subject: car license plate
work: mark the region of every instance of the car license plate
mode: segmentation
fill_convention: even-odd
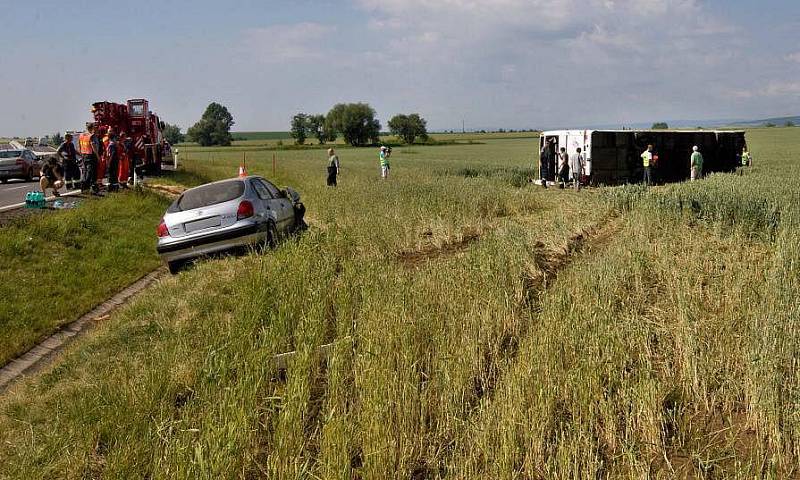
[[[221,220],[219,216],[215,216],[191,222],[184,223],[185,232],[189,233],[200,230],[213,227],[217,227],[221,225]]]

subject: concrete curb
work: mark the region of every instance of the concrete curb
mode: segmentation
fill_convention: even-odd
[[[12,383],[21,378],[34,373],[52,361],[58,353],[64,349],[72,340],[83,333],[97,321],[102,320],[132,297],[166,274],[166,269],[159,268],[142,277],[76,320],[61,327],[54,333],[25,353],[12,360],[0,369],[0,393],[4,392]]]

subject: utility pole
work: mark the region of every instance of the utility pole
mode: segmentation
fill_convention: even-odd
[[[462,133],[465,133],[465,123],[463,118],[462,121]]]

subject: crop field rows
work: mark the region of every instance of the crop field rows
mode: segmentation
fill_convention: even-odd
[[[796,129],[762,129],[747,133],[757,164],[740,174],[714,175],[700,182],[650,188],[631,186],[575,191],[539,188],[529,183],[536,142],[525,138],[488,138],[476,144],[396,147],[389,180],[381,181],[374,150],[341,148],[342,175],[337,189],[324,186],[325,154],[321,150],[248,151],[248,169],[301,191],[312,228],[269,252],[200,262],[180,275],[162,281],[64,353],[61,363],[0,397],[0,478],[39,477],[278,478],[789,478],[800,473],[799,352],[800,238],[797,234],[800,167],[789,155],[800,143]],[[158,182],[191,185],[235,175],[242,152],[183,146],[184,172]],[[295,350],[284,371],[276,369],[274,355]]]

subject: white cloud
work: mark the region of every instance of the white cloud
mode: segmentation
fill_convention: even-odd
[[[354,0],[371,15],[370,27],[382,32],[377,50],[385,53],[386,67],[415,72],[416,88],[440,92],[441,102],[459,101],[467,95],[471,104],[465,108],[485,109],[500,117],[501,105],[510,110],[519,106],[521,96],[532,107],[528,113],[518,112],[519,117],[528,116],[533,124],[553,98],[568,99],[569,109],[584,110],[590,121],[603,121],[608,111],[630,119],[655,115],[703,115],[702,109],[712,102],[723,102],[720,83],[740,80],[751,66],[741,58],[742,41],[739,28],[700,0]],[[574,112],[555,111],[551,122],[566,121]],[[478,91],[491,98],[485,106],[473,92]],[[527,121],[518,117],[517,126]]]
[[[244,30],[242,45],[246,53],[268,63],[277,63],[289,61],[308,60],[314,60],[324,57],[321,46],[325,44],[324,39],[336,32],[337,27],[308,22],[292,24],[274,25],[266,27]]]
[[[789,62],[798,63],[800,63],[800,51],[791,53],[785,55],[784,59]]]

